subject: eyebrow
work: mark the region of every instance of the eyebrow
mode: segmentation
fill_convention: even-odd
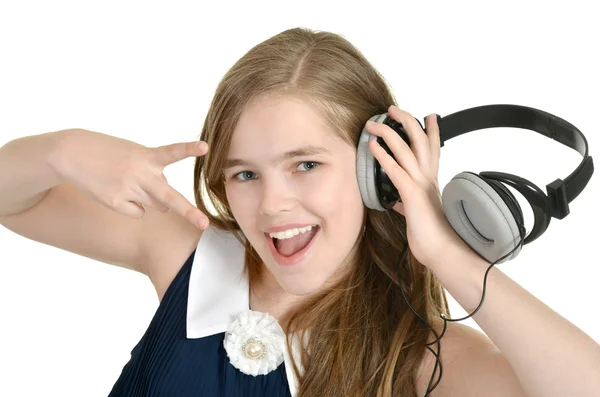
[[[294,150],[288,151],[277,156],[272,160],[271,164],[275,165],[284,161],[297,157],[313,155],[324,154],[332,154],[329,150],[323,147],[309,145]],[[226,170],[233,167],[238,166],[248,166],[251,164],[245,160],[239,159],[226,159],[223,169]]]

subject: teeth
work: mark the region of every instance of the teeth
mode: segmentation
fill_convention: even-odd
[[[304,233],[310,231],[314,225],[310,225],[303,228],[295,228],[280,232],[273,233],[269,233],[269,236],[273,238],[280,239],[286,239],[291,238],[301,233]]]

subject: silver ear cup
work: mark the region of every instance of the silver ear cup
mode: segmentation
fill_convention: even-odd
[[[357,177],[360,191],[363,202],[368,208],[383,211],[387,211],[380,203],[377,193],[375,177],[375,164],[376,160],[368,146],[371,140],[377,139],[377,136],[370,134],[364,126],[357,146]],[[387,113],[376,115],[369,119],[380,124],[386,118]]]
[[[457,175],[444,187],[442,195],[443,208],[448,221],[459,236],[473,249],[488,261],[492,263],[507,254],[517,246],[521,239],[517,222],[509,208],[500,195],[480,176],[468,172],[464,172]],[[501,263],[515,258],[520,251],[521,247],[507,257],[496,263]]]

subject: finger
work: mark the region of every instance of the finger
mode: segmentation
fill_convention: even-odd
[[[376,140],[374,140],[369,142],[369,148],[396,188],[402,200],[412,194],[416,186],[415,182],[403,168],[397,163],[395,159],[390,156]]]
[[[164,204],[155,198],[141,186],[136,186],[133,190],[134,200],[129,200],[135,203],[140,204],[144,206],[154,208],[159,211],[164,212],[168,212],[169,208]]]
[[[102,202],[102,204],[115,211],[118,213],[132,218],[139,219],[143,217],[145,213],[145,209],[141,206],[131,201],[122,201],[112,206],[108,206],[108,205]]]
[[[431,114],[426,119],[426,125],[427,135],[429,140],[429,144],[431,156],[431,172],[434,174],[432,175],[437,181],[437,176],[439,172],[440,146],[440,132],[436,114]]]
[[[396,160],[393,162],[396,162],[409,174],[412,179],[418,183],[424,182],[425,178],[418,162],[414,154],[404,140],[393,130],[389,126],[378,123],[371,122],[367,122],[367,130],[374,135],[383,138],[386,144],[392,152]],[[381,149],[387,154],[387,153],[382,147]]]
[[[203,224],[208,225],[208,218],[197,207],[193,205],[181,194],[169,185],[161,181],[144,187],[144,190],[168,207],[170,209],[180,214],[190,222],[199,227]]]
[[[393,105],[391,105],[388,110],[388,114],[395,120],[401,123],[408,135],[411,143],[410,147],[414,153],[421,167],[429,167],[430,161],[430,152],[428,138],[418,121],[409,113]]]
[[[169,211],[169,207],[164,204],[152,196],[152,195],[145,191],[143,191],[139,203],[152,207],[164,213]]]
[[[197,141],[193,142],[187,142],[171,144],[157,147],[153,149],[156,160],[160,165],[165,166],[189,157],[197,157],[206,154],[208,150],[208,144],[203,141]]]

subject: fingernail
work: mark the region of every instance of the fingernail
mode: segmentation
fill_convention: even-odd
[[[197,143],[197,146],[199,150],[203,150],[207,147],[207,143],[202,141],[201,141]]]
[[[196,221],[197,226],[201,229],[204,230],[207,226],[207,221],[203,219],[200,219]]]

